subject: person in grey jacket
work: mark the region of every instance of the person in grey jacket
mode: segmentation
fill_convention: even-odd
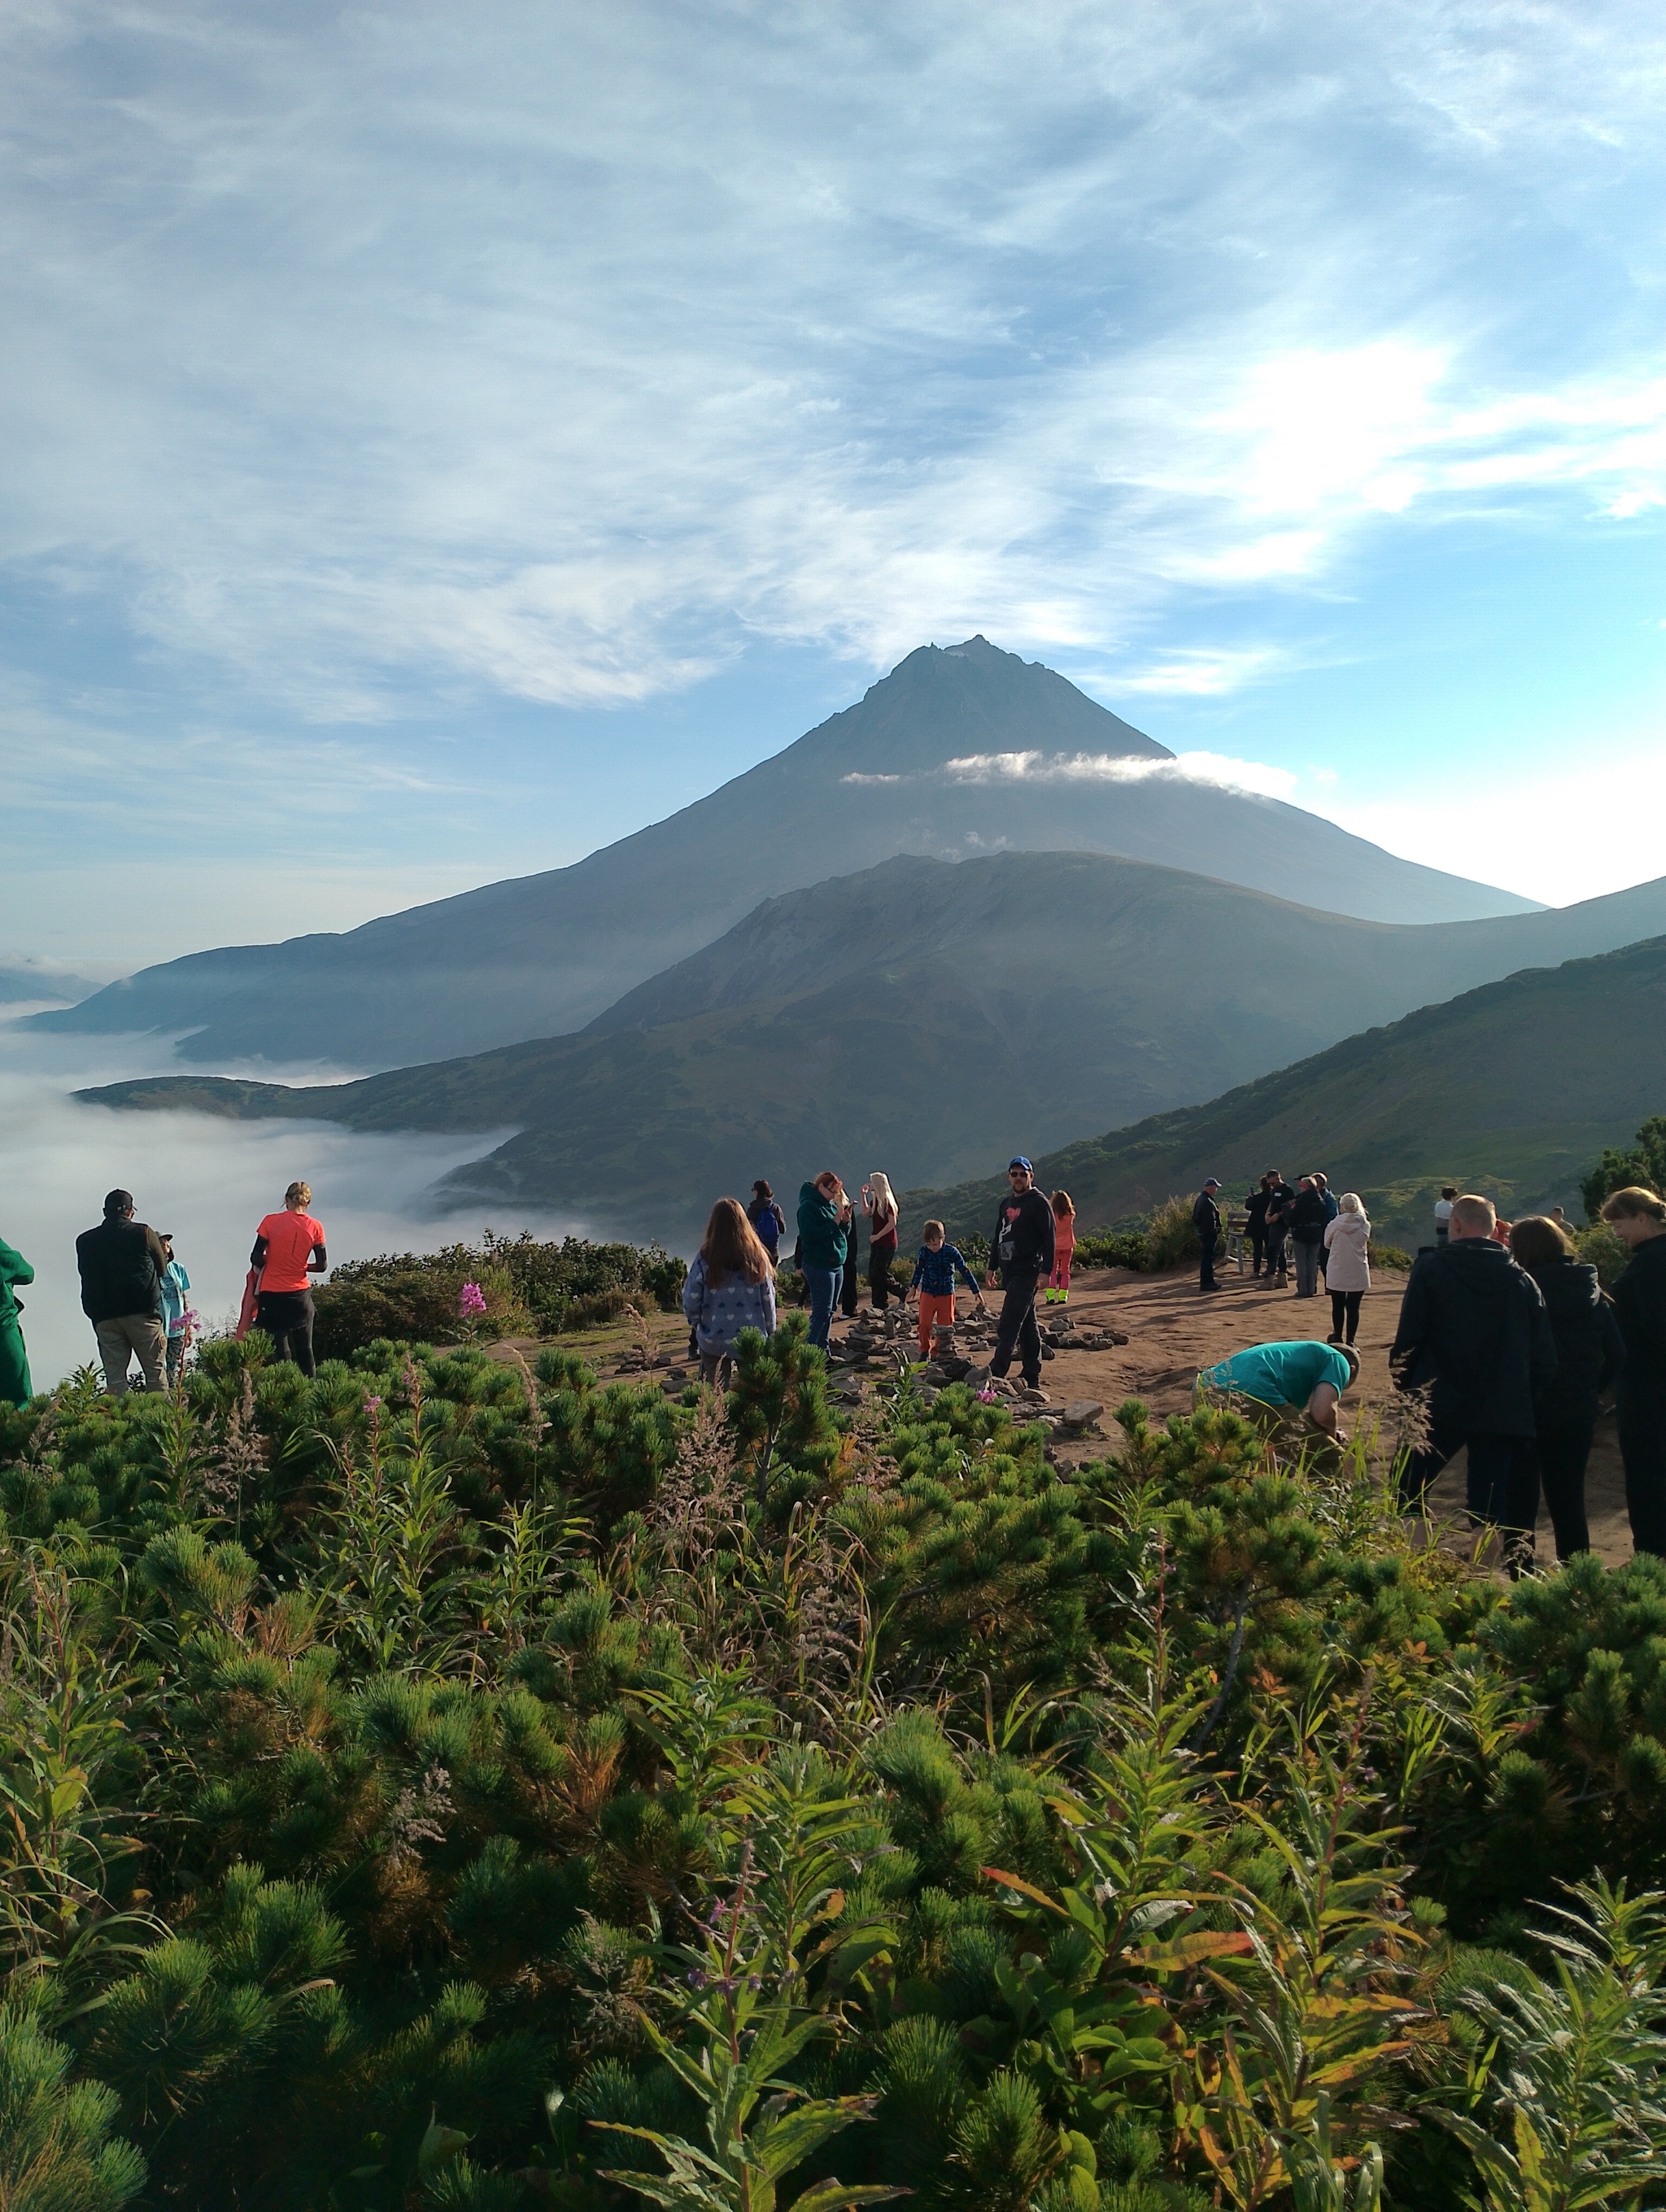
[[[696,1333],[702,1383],[725,1389],[732,1372],[735,1343],[744,1330],[753,1328],[767,1336],[774,1334],[776,1319],[774,1272],[765,1249],[738,1200],[724,1197],[714,1206],[699,1253],[688,1271],[683,1291],[684,1315]]]

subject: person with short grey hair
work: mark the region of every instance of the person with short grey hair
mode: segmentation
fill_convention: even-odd
[[[130,1388],[129,1358],[138,1358],[148,1392],[167,1390],[167,1341],[162,1322],[162,1279],[169,1262],[156,1231],[135,1218],[132,1194],[118,1188],[106,1194],[100,1224],[77,1237],[76,1251],[83,1311],[93,1323],[108,1395],[124,1397]]]

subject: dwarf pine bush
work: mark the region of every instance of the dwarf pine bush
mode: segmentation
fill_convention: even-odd
[[[909,2191],[925,2212],[999,2205],[1020,2212],[1330,2212],[1657,2203],[1666,1792],[1666,1569],[1583,1561],[1511,1589],[1402,1542],[1383,1454],[1288,1441],[1212,1407],[1158,1427],[1132,1401],[1100,1462],[1061,1471],[1037,1429],[952,1386],[926,1406],[904,1379],[838,1413],[798,1315],[744,1342],[729,1398],[611,1382],[558,1346],[526,1364],[378,1338],[306,1379],[249,1341],[212,1345],[177,1396],[111,1401],[80,1381],[0,1419],[0,2205],[311,2212],[769,2204],[825,2212]]]

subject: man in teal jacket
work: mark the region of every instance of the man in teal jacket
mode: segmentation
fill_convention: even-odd
[[[21,1254],[0,1239],[0,1402],[21,1407],[33,1395],[27,1352],[19,1320],[19,1305],[14,1293],[14,1285],[33,1284],[35,1272]]]

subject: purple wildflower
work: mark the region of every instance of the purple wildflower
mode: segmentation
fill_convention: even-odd
[[[459,1295],[459,1315],[465,1319],[484,1315],[487,1309],[487,1301],[479,1285],[472,1281],[463,1284]]]

